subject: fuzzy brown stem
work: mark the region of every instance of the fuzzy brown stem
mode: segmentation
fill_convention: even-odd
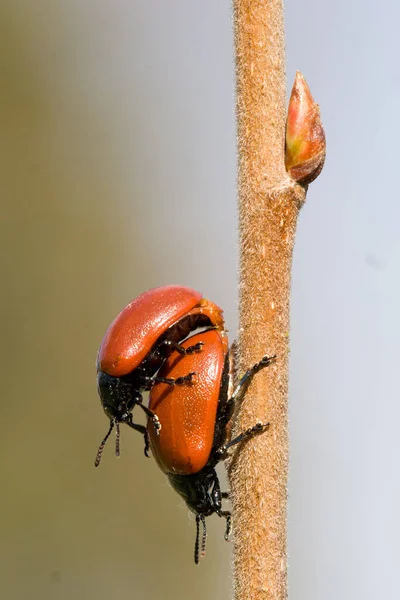
[[[238,373],[242,373],[266,354],[278,354],[277,363],[256,375],[237,416],[234,435],[259,422],[270,422],[270,430],[243,444],[233,459],[229,468],[234,516],[234,559],[236,600],[284,600],[287,596],[286,509],[288,458],[287,410],[288,382],[289,301],[291,264],[298,211],[305,197],[305,190],[289,178],[285,170],[284,149],[286,113],[283,4],[281,0],[234,0],[235,41],[237,72],[237,104],[239,160],[240,298],[240,328],[238,352]]]

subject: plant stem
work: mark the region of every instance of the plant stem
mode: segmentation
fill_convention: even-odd
[[[256,376],[237,415],[234,435],[259,422],[270,422],[270,430],[246,443],[234,457],[229,470],[231,484],[234,522],[234,559],[236,600],[284,600],[287,596],[286,520],[288,456],[288,432],[287,428],[289,304],[291,263],[298,212],[305,198],[305,190],[289,178],[285,170],[284,149],[286,114],[284,32],[283,5],[282,0],[234,0],[235,45],[236,49],[239,173],[240,291],[240,328],[238,348],[238,372],[242,373],[266,354],[278,354],[277,362]]]

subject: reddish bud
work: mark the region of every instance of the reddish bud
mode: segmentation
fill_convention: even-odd
[[[290,177],[302,185],[307,185],[315,179],[321,171],[324,164],[326,148],[325,135],[320,118],[319,106],[315,103],[308,86],[301,73],[297,71],[289,103],[286,133],[285,166]]]

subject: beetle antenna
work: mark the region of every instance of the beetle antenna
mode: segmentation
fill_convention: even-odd
[[[204,557],[205,553],[207,534],[206,527],[206,523],[204,515],[200,514],[196,514],[196,536],[194,556],[195,564],[199,564],[200,558]],[[202,524],[202,533],[201,550],[200,548],[200,520]]]
[[[116,456],[119,457],[120,455],[120,426],[118,421],[116,421]]]
[[[205,555],[206,545],[207,534],[206,525],[206,521],[204,515],[201,515],[201,517],[203,528],[202,540],[201,549],[201,557],[202,559]]]
[[[196,565],[199,564],[199,545],[200,525],[200,515],[196,514],[196,538],[195,542],[194,559]]]
[[[109,429],[106,435],[101,443],[97,452],[94,464],[96,468],[97,467],[99,466],[104,448],[107,441],[113,429],[114,425],[114,420],[111,420]]]

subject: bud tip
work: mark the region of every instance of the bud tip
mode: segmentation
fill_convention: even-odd
[[[324,130],[321,123],[319,106],[315,102],[308,86],[302,74],[297,71],[289,102],[286,133],[285,161],[286,169],[292,179],[303,185],[307,185],[315,179],[321,171],[325,160],[326,143]]]

